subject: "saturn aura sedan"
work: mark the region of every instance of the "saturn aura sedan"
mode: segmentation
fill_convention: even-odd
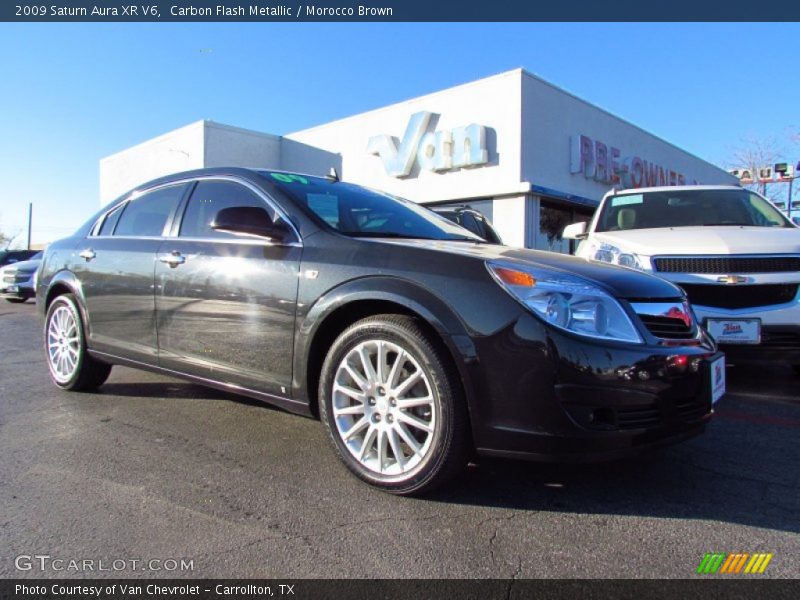
[[[340,459],[358,478],[396,495],[421,493],[450,479],[476,454],[553,461],[581,461],[617,458],[701,434],[724,387],[724,358],[696,321],[682,290],[671,283],[635,270],[569,256],[493,245],[416,203],[329,178],[281,172],[222,168],[184,172],[145,184],[108,205],[70,237],[54,243],[46,251],[36,290],[43,311],[46,358],[53,383],[66,390],[88,390],[102,386],[114,364],[151,370],[253,397],[297,413],[320,418]]]

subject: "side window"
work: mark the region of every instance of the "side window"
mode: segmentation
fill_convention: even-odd
[[[482,231],[473,215],[467,212],[463,212],[461,215],[461,226],[476,234],[482,236]]]
[[[111,236],[116,225],[124,209],[124,204],[122,204],[106,216],[97,234],[99,236]]]
[[[261,198],[243,185],[228,181],[200,180],[197,185],[190,199],[182,218],[179,235],[181,237],[216,238],[236,238],[233,234],[217,231],[211,228],[211,223],[216,215],[221,209],[233,207],[258,207],[266,209],[272,218],[276,216]]]
[[[169,216],[180,200],[186,188],[186,183],[163,188],[147,193],[129,202],[122,212],[113,234],[115,236],[161,236]]]

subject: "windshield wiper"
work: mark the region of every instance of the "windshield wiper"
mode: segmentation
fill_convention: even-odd
[[[720,223],[704,223],[703,225],[704,227],[711,226],[758,226],[754,224],[746,222],[724,222]]]

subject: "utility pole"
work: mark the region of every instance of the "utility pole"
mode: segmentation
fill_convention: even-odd
[[[27,243],[27,250],[31,250],[31,242],[32,220],[32,209],[33,205],[31,201],[29,204],[28,222]]]

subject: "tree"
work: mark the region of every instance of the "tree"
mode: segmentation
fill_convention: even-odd
[[[730,169],[747,169],[757,178],[759,168],[770,166],[780,162],[788,162],[794,166],[800,158],[800,133],[789,135],[787,140],[783,142],[774,137],[759,137],[751,135],[743,138],[739,146],[732,151],[732,157],[728,164]],[[760,184],[756,181],[752,183],[743,186],[761,193],[774,202],[787,203],[787,210],[789,206],[788,199],[789,185],[785,183]],[[792,187],[792,199],[796,201],[800,197],[797,180]]]

